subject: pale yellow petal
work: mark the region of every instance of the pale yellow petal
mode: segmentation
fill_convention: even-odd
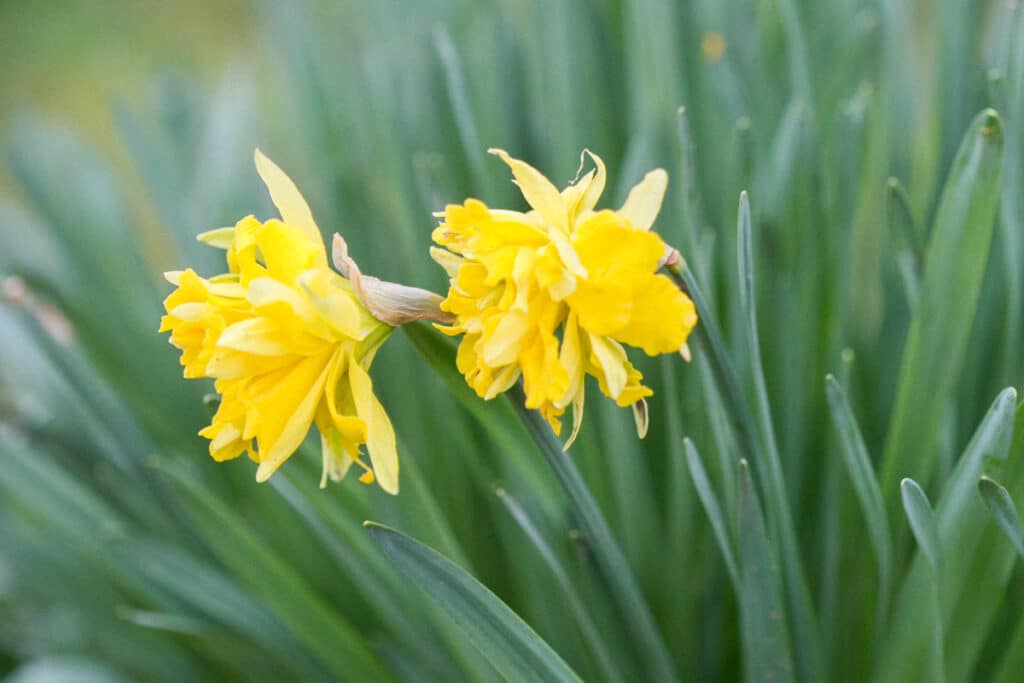
[[[197,235],[197,240],[215,248],[228,249],[233,245],[235,230],[235,226],[224,227],[208,231]]]
[[[563,446],[563,451],[568,451],[576,439],[580,431],[584,413],[585,391],[582,385],[572,400],[573,418],[573,427],[569,438]]]
[[[465,259],[445,249],[441,249],[436,247],[430,247],[429,252],[431,258],[443,268],[450,279],[457,277],[458,271]]]
[[[320,482],[320,489],[326,488],[328,478],[335,482],[341,481],[347,473],[354,461],[345,452],[336,436],[332,434],[332,438],[321,433],[322,475]]]
[[[482,354],[484,362],[495,368],[514,362],[519,354],[522,340],[528,329],[529,319],[525,314],[512,311],[501,317],[491,334],[483,345]]]
[[[630,220],[634,228],[641,230],[649,230],[660,210],[667,187],[668,181],[668,174],[662,169],[655,169],[647,174],[642,181],[632,188],[624,204],[618,213]]]
[[[547,224],[567,234],[569,229],[568,222],[568,215],[565,204],[557,188],[539,171],[523,161],[513,158],[504,150],[491,148],[488,152],[497,156],[509,166],[518,185],[524,197],[532,208],[536,210]]]
[[[281,215],[283,222],[302,231],[312,242],[320,246],[326,265],[326,255],[321,234],[313,218],[310,208],[294,183],[284,172],[257,148],[254,154],[257,171],[269,191],[271,198]]]
[[[372,380],[359,363],[350,358],[348,373],[357,415],[366,422],[367,430],[366,446],[376,479],[382,489],[391,494],[397,494],[399,489],[399,466],[395,435],[390,419],[373,392]]]
[[[584,150],[583,155],[589,156],[595,165],[595,170],[589,172],[577,183],[567,188],[563,193],[570,215],[571,224],[594,209],[605,189],[607,176],[605,164],[601,158],[588,150]],[[584,162],[581,154],[581,167]]]
[[[617,399],[626,387],[628,376],[628,372],[625,366],[627,360],[625,352],[621,345],[612,340],[600,335],[589,334],[590,347],[604,375],[610,398]]]
[[[217,341],[217,347],[236,350],[257,355],[269,356],[282,355],[288,353],[290,349],[287,337],[276,323],[268,318],[256,317],[239,321],[228,326],[223,330]]]

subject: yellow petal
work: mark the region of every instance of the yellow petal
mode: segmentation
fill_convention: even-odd
[[[489,366],[496,368],[514,362],[519,354],[522,340],[528,329],[529,320],[525,314],[514,311],[501,316],[493,330],[484,343],[482,351],[483,359]]]
[[[569,438],[563,446],[563,451],[568,451],[578,436],[581,427],[584,412],[585,394],[585,389],[581,386],[572,400],[573,416],[573,427]]]
[[[399,466],[395,436],[390,419],[373,392],[372,381],[360,364],[350,357],[348,375],[358,416],[365,421],[367,428],[367,436],[366,445],[376,478],[382,489],[391,494],[397,494],[399,489]]]
[[[260,463],[256,475],[257,482],[264,482],[291,456],[304,440],[312,424],[315,412],[322,396],[328,371],[328,356],[306,358],[274,379],[274,387],[261,400],[261,423],[256,428],[256,436],[259,449]]]
[[[564,190],[562,195],[570,216],[570,225],[583,216],[593,211],[605,188],[607,175],[605,164],[600,157],[585,149],[581,156],[581,169],[584,162],[584,155],[589,156],[595,165],[595,170],[589,172],[578,181]]]
[[[625,365],[627,361],[625,352],[621,345],[616,342],[601,335],[589,334],[590,346],[598,365],[603,372],[609,396],[614,399],[618,398],[626,387],[628,375]]]
[[[492,148],[487,151],[497,156],[509,166],[518,185],[524,197],[532,208],[536,210],[547,224],[567,234],[568,230],[568,215],[565,204],[557,188],[539,171],[523,161],[513,158],[504,150]]]
[[[215,248],[228,249],[233,245],[235,228],[233,227],[224,227],[208,231],[197,235],[197,240]]]
[[[217,347],[231,349],[257,355],[270,356],[287,354],[290,350],[287,337],[276,323],[268,318],[254,317],[231,324],[224,329],[217,341]]]
[[[668,181],[668,174],[662,169],[655,169],[647,174],[642,181],[632,188],[624,204],[618,213],[629,219],[635,229],[644,230],[649,230],[661,208]]]
[[[429,252],[431,258],[443,268],[450,279],[457,277],[459,269],[465,259],[445,249],[441,249],[436,247],[430,247]]]
[[[563,407],[571,400],[575,399],[582,390],[585,376],[585,361],[579,327],[577,321],[577,316],[576,312],[570,312],[563,328],[563,336],[559,354],[559,363],[566,369],[569,381],[566,396],[555,404]]]
[[[323,253],[323,261],[326,266],[326,254],[321,234],[314,220],[308,205],[291,179],[275,164],[258,149],[255,149],[254,156],[257,171],[269,191],[271,198],[281,215],[283,222],[302,231],[313,243],[318,245]]]
[[[342,480],[351,466],[354,460],[346,454],[341,446],[340,439],[336,433],[328,432],[329,436],[321,433],[321,446],[323,466],[320,484],[321,489],[326,488],[328,478],[332,481],[337,482]]]
[[[684,294],[665,276],[660,274],[650,277],[645,285],[637,291],[630,313],[629,321],[611,335],[617,340],[642,349],[650,356],[678,351],[698,320],[693,302]]]

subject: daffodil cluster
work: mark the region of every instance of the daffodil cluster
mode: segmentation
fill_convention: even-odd
[[[687,338],[697,321],[694,303],[657,269],[673,253],[650,228],[658,214],[668,182],[664,170],[651,171],[630,193],[619,210],[595,210],[606,183],[606,167],[599,157],[587,152],[595,167],[561,192],[536,169],[501,150],[490,150],[507,164],[531,210],[526,212],[492,209],[475,199],[447,206],[432,239],[445,249],[432,249],[432,256],[447,271],[452,283],[441,308],[456,318],[451,325],[438,327],[450,335],[462,335],[456,365],[479,396],[490,400],[522,378],[528,408],[539,410],[559,434],[565,407],[573,405],[573,440],[578,432],[583,413],[585,375],[596,377],[601,391],[622,407],[635,406],[639,432],[647,428],[644,398],[654,393],[642,383],[641,373],[629,362],[623,344],[641,348],[649,355],[685,351]]]
[[[233,226],[206,233],[199,239],[226,250],[228,273],[205,279],[190,269],[166,274],[176,290],[166,299],[161,331],[170,331],[170,342],[180,349],[185,378],[212,377],[221,402],[212,422],[199,433],[210,440],[210,453],[216,461],[232,459],[246,452],[258,465],[256,480],[265,481],[299,448],[314,423],[320,435],[324,466],[322,486],[328,477],[339,480],[355,462],[364,470],[363,482],[377,481],[386,492],[398,493],[398,463],[395,437],[390,420],[374,393],[368,370],[375,354],[393,328],[368,311],[363,289],[380,281],[361,277],[337,236],[336,251],[342,251],[348,278],[330,269],[321,234],[304,199],[290,179],[257,150],[256,167],[282,217],[261,222],[250,215]],[[370,458],[367,464],[360,451],[364,444]]]

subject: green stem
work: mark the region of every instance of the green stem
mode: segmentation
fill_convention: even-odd
[[[572,460],[543,417],[536,411],[525,408],[525,397],[521,383],[517,383],[507,394],[514,408],[552,468],[568,497],[584,537],[602,574],[606,580],[612,595],[627,623],[628,630],[649,670],[649,681],[678,681],[671,658],[634,575],[589,489]]]
[[[670,276],[678,287],[691,298],[697,311],[699,323],[694,331],[699,345],[709,351],[706,356],[717,384],[731,409],[728,413],[730,420],[746,452],[752,455],[760,452],[752,414],[742,394],[737,376],[728,359],[728,354],[721,334],[692,272],[683,262],[665,267]]]

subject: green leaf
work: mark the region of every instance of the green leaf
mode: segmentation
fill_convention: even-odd
[[[690,439],[686,438],[684,442],[684,455],[696,490],[709,520],[734,588],[739,594],[741,591],[741,580],[732,540],[721,505],[708,477],[699,453]]]
[[[842,387],[830,374],[825,381],[827,399],[833,422],[840,438],[840,450],[847,473],[852,483],[868,528],[869,536],[876,559],[879,581],[878,612],[881,616],[887,611],[892,582],[892,543],[887,515],[881,493],[864,440]]]
[[[976,493],[977,483],[984,471],[1006,467],[1013,472],[1014,485],[1024,485],[1024,440],[1017,438],[1010,458],[1015,419],[1016,392],[1010,387],[998,396],[972,438],[938,499],[934,517],[938,538],[937,565],[941,570],[937,614],[929,617],[935,584],[932,562],[923,552],[917,554],[899,592],[889,629],[884,638],[875,680],[896,682],[915,679],[925,673],[934,634],[930,628],[922,628],[922,623],[958,624],[958,637],[947,641],[945,657],[946,670],[951,680],[958,680],[969,671],[981,645],[974,635],[983,636],[992,617],[1001,603],[1010,563],[999,557],[999,549],[991,547],[993,538],[985,530],[997,533],[1006,555],[1012,560],[1016,553],[1005,544],[1000,530],[990,528],[989,514]],[[962,623],[976,624],[974,628],[964,629]],[[979,574],[986,574],[987,580],[981,580]]]
[[[946,680],[944,657],[944,630],[940,598],[941,584],[941,546],[934,514],[926,495],[917,483],[910,479],[904,479],[901,483],[901,496],[904,508],[921,551],[928,562],[931,572],[931,589],[928,602],[923,611],[923,616],[920,620],[924,630],[930,631],[932,636],[929,646],[929,656],[926,661],[926,679],[932,681],[941,682]]]
[[[388,527],[367,521],[366,526],[372,537],[392,562],[462,629],[467,637],[508,681],[581,681],[568,665],[535,632],[492,592],[463,570],[430,548]]]
[[[634,574],[587,485],[569,454],[555,436],[546,420],[536,411],[525,408],[525,395],[520,382],[506,392],[510,402],[550,465],[568,497],[584,537],[593,553],[594,559],[607,582],[611,595],[629,626],[629,631],[649,670],[652,680],[675,681],[676,677],[671,658]]]
[[[220,560],[241,580],[257,593],[301,642],[337,677],[361,680],[388,680],[392,679],[355,628],[344,617],[318,596],[307,582],[295,572],[295,568],[260,540],[242,517],[215,497],[201,484],[175,464],[160,462],[161,469],[167,472],[188,496],[188,511],[195,521],[194,526]]]
[[[820,635],[811,601],[795,530],[773,423],[758,335],[754,270],[752,224],[748,196],[744,191],[740,196],[737,226],[737,246],[740,299],[752,375],[756,397],[758,421],[762,448],[756,451],[760,457],[754,462],[763,481],[766,500],[767,516],[772,529],[778,535],[786,602],[786,612],[794,641],[801,644],[796,651],[796,665],[801,681],[820,681],[824,668]]]
[[[896,403],[883,457],[880,481],[883,493],[893,491],[900,477],[911,477],[927,485],[935,468],[938,442],[936,425],[940,423],[960,372],[987,264],[999,195],[1003,145],[1000,119],[994,110],[986,110],[975,118],[965,136],[947,180],[926,251],[920,298],[915,309],[903,354]],[[890,512],[897,505],[893,497]]]
[[[939,577],[942,555],[938,531],[933,511],[926,495],[919,485],[911,479],[904,479],[901,483],[901,497],[905,511],[918,544],[927,560],[934,575]]]
[[[890,177],[886,184],[886,213],[890,237],[896,248],[897,264],[908,301],[912,309],[916,304],[920,290],[921,264],[924,249],[923,245],[924,237],[910,205],[910,199],[905,189],[896,177]]]
[[[624,680],[615,662],[610,658],[607,646],[603,644],[601,634],[585,605],[571,578],[553,549],[527,513],[511,495],[500,487],[496,492],[499,498],[516,522],[528,538],[551,571],[568,603],[588,649],[597,662],[598,668],[605,680],[615,681]]]
[[[793,666],[776,545],[770,540],[765,522],[746,460],[740,460],[739,520],[741,580],[740,604],[745,676],[746,681],[785,682],[794,680]]]
[[[1024,559],[1024,532],[1021,527],[1020,519],[1015,505],[1007,489],[989,477],[984,476],[979,479],[978,488],[982,499],[997,523],[1009,539],[1018,552]]]

